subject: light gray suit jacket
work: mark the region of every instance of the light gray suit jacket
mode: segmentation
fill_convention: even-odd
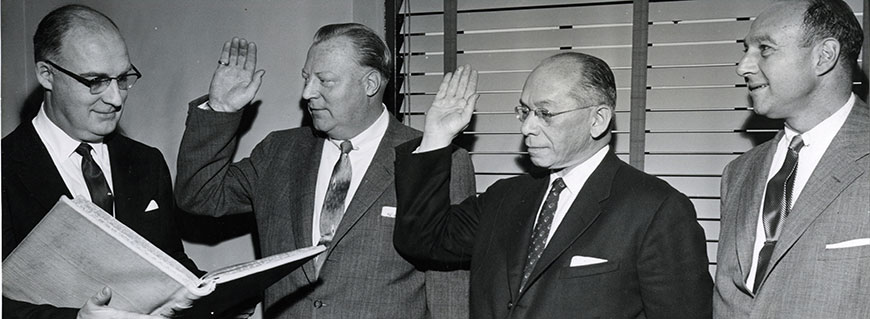
[[[458,318],[468,317],[467,272],[440,273],[419,271],[396,252],[392,243],[394,218],[382,216],[383,208],[396,206],[394,175],[394,146],[420,136],[420,132],[405,126],[391,117],[388,129],[339,226],[319,277],[316,277],[312,261],[266,290],[264,310],[267,318]],[[190,108],[185,132],[178,157],[177,199],[181,208],[197,214],[216,216],[227,214],[254,212],[258,226],[260,249],[265,256],[311,246],[315,184],[324,139],[307,127],[273,132],[257,145],[249,157],[235,163],[231,163],[237,140],[234,135],[242,115],[204,111],[196,108],[194,100]],[[473,170],[467,152],[459,151],[454,154],[457,169],[453,170],[451,183],[459,190],[450,196],[457,201],[474,194]]]
[[[752,250],[762,197],[776,144],[784,134],[780,132],[777,137],[749,151],[726,166],[721,183],[721,226],[714,297],[714,318],[870,318],[870,245],[833,249],[825,246],[852,240],[870,238],[870,118],[867,105],[858,99],[846,121],[829,146],[798,197],[786,222],[780,239],[774,251],[760,290],[756,296],[744,284],[753,261]]]

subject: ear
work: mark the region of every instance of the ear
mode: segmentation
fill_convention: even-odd
[[[366,74],[364,79],[365,83],[366,96],[372,97],[379,92],[384,82],[383,77],[377,70],[371,69]]]
[[[835,68],[838,62],[840,53],[840,42],[833,38],[826,38],[814,46],[814,56],[816,60],[814,64],[814,70],[816,75],[823,75]]]
[[[594,108],[591,118],[593,122],[590,129],[590,135],[594,138],[592,139],[597,139],[605,135],[609,130],[613,115],[613,111],[611,107],[604,105],[599,105]]]
[[[42,87],[46,90],[51,91],[53,84],[53,77],[54,73],[50,71],[50,67],[45,61],[40,61],[36,63],[35,70],[36,76],[38,81]]]

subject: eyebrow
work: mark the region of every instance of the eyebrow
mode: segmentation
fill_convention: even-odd
[[[95,72],[88,72],[84,73],[78,74],[79,76],[84,77],[104,78],[108,78],[113,77],[110,75],[105,73]],[[125,71],[115,77],[120,77],[125,75],[129,75],[133,71],[132,64],[130,65],[126,71]]]
[[[778,44],[767,34],[763,34],[761,35],[755,35],[748,37],[744,39],[744,45],[748,44],[749,43],[770,42],[774,44]]]

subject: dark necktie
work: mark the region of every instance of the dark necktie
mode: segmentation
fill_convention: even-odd
[[[759,254],[753,292],[759,291],[762,279],[767,271],[772,253],[779,238],[785,220],[789,215],[791,207],[793,186],[797,168],[799,151],[804,145],[801,136],[797,135],[792,140],[787,151],[783,165],[767,184],[763,209],[763,224],[766,240]]]
[[[75,152],[82,156],[81,167],[82,173],[90,195],[93,202],[109,214],[113,214],[113,195],[109,187],[106,179],[102,171],[93,158],[90,152],[92,148],[88,143],[82,143],[76,148]]]
[[[327,191],[325,195],[321,212],[320,225],[320,229],[321,237],[318,244],[329,246],[333,239],[336,230],[343,216],[345,209],[344,205],[348,190],[351,182],[352,170],[349,154],[353,147],[350,141],[346,140],[340,144],[341,154],[339,159],[335,165],[331,176]],[[324,254],[316,257],[315,262],[318,274],[326,258]]]
[[[520,287],[520,292],[522,292],[535,266],[546,246],[548,237],[557,207],[560,193],[566,186],[562,178],[558,178],[553,181],[550,191],[544,202],[534,228],[530,244],[528,248],[528,253],[526,263],[524,264],[523,275]]]

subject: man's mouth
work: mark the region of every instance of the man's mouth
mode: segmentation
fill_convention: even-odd
[[[750,84],[748,85],[749,91],[756,91],[754,90],[765,88],[769,86],[766,84]]]

